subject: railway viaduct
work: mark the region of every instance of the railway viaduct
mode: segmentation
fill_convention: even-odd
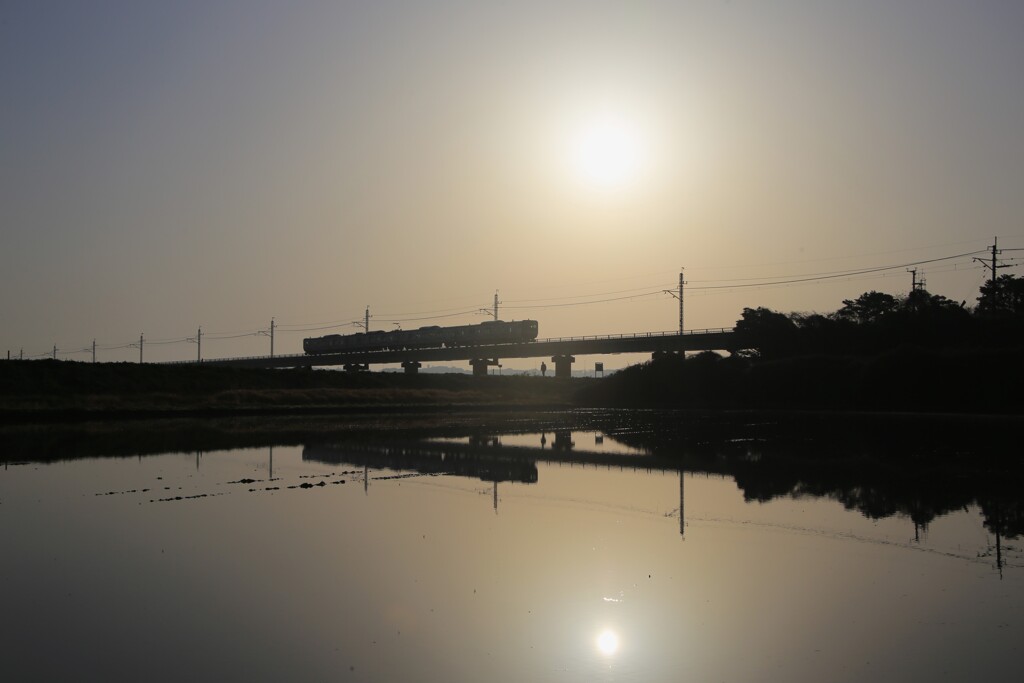
[[[721,328],[679,332],[658,332],[616,335],[572,337],[537,340],[533,342],[441,348],[371,351],[312,355],[302,354],[218,359],[203,359],[202,364],[254,368],[281,368],[342,366],[350,370],[368,369],[369,365],[400,363],[407,373],[415,373],[424,362],[454,361],[469,361],[475,375],[486,375],[490,366],[499,365],[500,359],[549,357],[554,365],[556,378],[568,378],[576,355],[596,355],[630,353],[668,353],[710,350],[735,350],[747,347],[735,330]]]

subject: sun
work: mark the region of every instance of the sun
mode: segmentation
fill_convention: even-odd
[[[620,188],[635,183],[641,174],[647,155],[646,144],[640,127],[633,122],[623,117],[605,114],[586,121],[578,128],[572,138],[570,146],[570,162],[576,178],[588,187],[605,190]]]

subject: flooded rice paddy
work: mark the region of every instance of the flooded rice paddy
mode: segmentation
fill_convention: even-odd
[[[1015,422],[756,417],[621,413],[176,422],[6,428],[0,470],[0,538],[3,597],[0,648],[6,680],[674,681],[961,681],[1019,675],[1024,628],[1024,533]]]

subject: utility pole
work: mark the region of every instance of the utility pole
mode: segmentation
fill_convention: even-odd
[[[908,272],[912,274],[912,292],[919,290],[925,290],[926,282],[922,274],[920,281],[917,277],[917,269],[915,268],[913,269],[907,269],[907,273]]]
[[[272,317],[270,326],[269,330],[259,330],[254,334],[258,335],[267,336],[270,338],[270,357],[274,357],[274,336],[276,324],[274,318]]]
[[[997,236],[994,236],[994,240],[991,249],[991,284],[994,285],[997,277],[997,260],[996,262],[997,253],[1001,253],[1001,251],[997,249],[998,240]]]
[[[57,356],[57,347],[55,344],[53,347],[53,354],[52,356],[53,360],[56,360]]]
[[[681,268],[679,277],[678,292],[671,290],[662,290],[666,293],[678,299],[679,303],[679,333],[684,335],[684,286],[686,283],[684,279],[683,268]]]
[[[95,337],[92,342],[92,363],[96,363],[96,342]]]
[[[494,311],[493,313],[494,321],[497,321],[499,318],[499,299],[498,290],[496,290],[494,297]],[[496,485],[495,488],[496,491]]]
[[[480,313],[493,316],[493,320],[496,321],[498,320],[499,310],[499,298],[498,289],[495,292],[493,303],[493,309],[486,309],[482,308],[478,309],[478,313]]]
[[[188,338],[187,341],[191,343],[197,343],[197,364],[201,362],[201,347],[202,331],[200,326],[197,330],[197,335],[193,338]]]
[[[990,248],[991,252],[990,263],[978,257],[974,257],[973,260],[977,261],[990,271],[990,285],[994,290],[995,282],[997,278],[997,268],[1002,267],[997,261],[997,255],[1002,253],[1002,250],[998,250],[998,238],[994,237],[993,245]]]
[[[361,328],[367,333],[369,332],[369,321],[371,317],[369,306],[368,304],[365,311],[364,318],[362,322],[358,321],[354,321],[350,323],[353,326]]]
[[[679,278],[679,290],[678,294],[679,304],[679,322],[680,334],[685,333],[684,320],[684,287],[685,283],[683,271],[681,267]]]
[[[133,348],[137,347],[139,350],[139,363],[142,364],[143,362],[143,353],[144,339],[144,335],[140,333],[140,338],[138,343],[133,343],[128,345],[128,347]]]

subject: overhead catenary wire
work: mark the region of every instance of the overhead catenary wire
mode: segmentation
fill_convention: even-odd
[[[540,302],[555,301],[567,299],[575,299],[586,298],[594,296],[604,296],[621,294],[650,290],[651,286],[640,287],[614,291],[580,295],[527,299],[519,299],[507,301],[506,304],[511,303],[523,303]],[[662,285],[658,285],[662,289],[673,286],[675,282]]]
[[[250,332],[227,335],[218,335],[214,333],[204,333],[204,339],[218,340],[231,339],[235,339],[247,337],[258,336],[260,331],[255,330]]]
[[[517,309],[572,306],[570,301],[598,296],[604,296],[640,292],[640,294],[580,302],[579,305],[585,305],[630,299],[654,294],[653,287],[657,287],[659,292],[666,288],[675,286],[675,282],[603,292],[564,296],[507,300],[504,307]],[[420,311],[404,313],[386,313],[376,316],[377,321],[392,323],[440,319],[464,315],[475,314],[478,308],[447,308],[428,311]],[[794,276],[798,278],[841,278],[848,275],[857,275],[867,272],[904,268],[908,265],[914,265],[958,258],[984,252],[980,250],[972,252],[935,259],[929,259],[908,264],[899,264],[868,269],[851,269]],[[316,331],[346,327],[357,321],[356,316],[346,320],[326,321],[322,323],[281,323],[278,328],[288,328],[289,332]],[[693,281],[702,283],[717,282],[728,283],[770,280],[778,276],[764,276],[755,278],[736,278]],[[511,304],[524,304],[538,302],[564,302],[568,303],[552,304],[548,306],[515,306]],[[875,254],[896,253],[909,250],[884,251]],[[784,284],[796,281],[796,278],[778,282]],[[724,285],[723,288],[733,288],[741,285]],[[766,286],[773,283],[759,283]]]
[[[868,252],[848,255],[796,260],[749,264],[744,265],[748,268],[785,266],[843,260],[848,260],[879,256],[946,247],[959,246],[965,244],[975,244],[978,240],[965,240],[962,241],[891,250]],[[695,271],[712,270],[719,270],[734,267],[732,266],[698,266],[688,268]]]
[[[190,340],[187,338],[180,338],[176,339],[171,339],[167,340],[153,341],[147,340],[146,343],[148,345],[170,345],[175,344],[186,343]]]
[[[979,250],[955,255],[886,266],[819,274],[812,274],[784,279],[760,278],[768,281],[760,282],[734,281],[740,284],[708,285],[691,287],[690,289],[721,289],[725,288],[734,289],[753,287],[759,287],[842,278],[844,277],[874,273],[906,268],[907,267],[952,260],[953,259],[962,258],[984,252],[983,250]]]
[[[616,297],[587,301],[556,303],[538,304],[523,306],[505,306],[509,309],[533,309],[580,306],[634,299],[663,294],[665,289],[660,289],[652,291],[619,297]]]
[[[579,306],[627,300],[651,296],[663,293],[665,288],[672,286],[676,283],[666,283],[653,290],[647,287],[571,296],[508,300],[503,308],[517,310]],[[731,289],[742,287],[762,287],[828,279],[836,279],[902,268],[907,266],[959,258],[970,254],[962,254],[953,256],[916,262],[909,264],[899,264],[868,269],[836,271],[809,274],[786,280],[763,282],[771,277],[712,280],[702,280],[697,282],[713,282],[734,283],[738,282],[743,284],[725,284],[716,288]],[[418,317],[403,317],[397,314],[392,314],[388,317],[377,317],[380,322],[396,323],[440,319],[475,314],[477,309],[464,309],[449,313],[445,312],[454,309],[442,309],[436,312],[427,311]],[[353,320],[323,326],[301,327],[297,324],[288,325],[288,332],[317,331],[345,327],[351,325]],[[584,301],[576,300],[597,296],[628,293],[624,296],[609,297]],[[713,289],[717,287],[704,285],[692,289]],[[558,303],[534,303],[536,302],[560,302]]]
[[[732,293],[737,288],[747,291],[759,291],[763,289],[804,287],[819,284],[820,280],[801,280],[792,282],[779,284],[763,284],[755,283],[748,286],[736,287],[705,288],[698,291],[687,292],[687,295],[702,296],[714,296]],[[903,273],[893,272],[882,272],[884,273],[855,274],[829,279],[826,283],[866,282],[875,280],[896,278],[900,280],[904,277]],[[930,274],[956,272],[968,273],[972,271],[983,271],[982,266],[960,268],[955,271],[951,269],[942,270],[938,269],[928,270]]]
[[[375,316],[374,319],[382,323],[412,322],[447,318],[463,316],[474,314],[477,309],[462,309],[455,312],[419,317],[393,317]],[[294,332],[317,331],[329,329],[336,329],[350,326],[355,323],[362,324],[359,320],[353,320],[335,324],[313,327],[303,327],[289,326],[291,329],[280,330],[284,332]]]
[[[864,276],[889,277],[888,271],[902,270],[908,267],[944,263],[944,268],[929,270],[933,273],[953,270],[972,271],[980,267],[949,262],[984,254],[988,250],[976,250],[945,256],[867,268],[809,273],[785,277],[772,276],[725,279],[692,280],[687,289],[688,294],[704,294],[737,290],[797,286],[814,282],[871,279]],[[640,287],[586,294],[508,300],[503,307],[512,310],[522,310],[575,307],[642,299],[662,295],[671,283],[644,288]],[[396,323],[438,320],[474,315],[479,309],[479,305],[471,308],[449,308],[400,314],[380,314],[376,319],[382,323]],[[278,325],[278,332],[296,333],[311,332],[347,327],[358,321],[354,318],[318,323],[288,323]],[[263,330],[203,333],[205,339],[214,341],[239,339],[264,334]],[[113,351],[139,347],[137,342],[96,344],[96,350]],[[189,342],[190,336],[148,341],[148,345],[171,345]],[[1021,257],[1010,257],[1005,260],[1013,262],[1002,267],[1017,268]],[[53,352],[47,352],[25,356],[31,358],[51,356]],[[59,352],[64,355],[89,351],[91,347],[80,350]],[[1024,248],[1003,248],[1002,251],[1024,251]]]
[[[877,267],[807,274],[781,279],[771,276],[749,278],[693,281],[694,285],[688,291],[702,291],[712,289],[723,289],[756,288],[788,285],[803,282],[849,278],[855,276],[951,260],[984,253],[984,249],[948,256]],[[517,299],[507,300],[504,309],[520,310],[583,306],[642,298],[661,293],[675,282],[646,288],[633,288],[608,292],[529,299]],[[381,314],[375,317],[381,323],[419,322],[429,320],[437,320],[476,314],[480,307],[462,309],[450,308],[404,314]],[[325,324],[317,323],[292,323],[279,325],[283,332],[310,332],[347,327],[360,321],[353,319],[333,321]],[[609,297],[605,295],[638,292],[624,296]],[[584,301],[577,301],[595,296],[606,297]],[[718,285],[697,283],[724,283]],[[255,333],[249,333],[236,336],[248,336]]]

